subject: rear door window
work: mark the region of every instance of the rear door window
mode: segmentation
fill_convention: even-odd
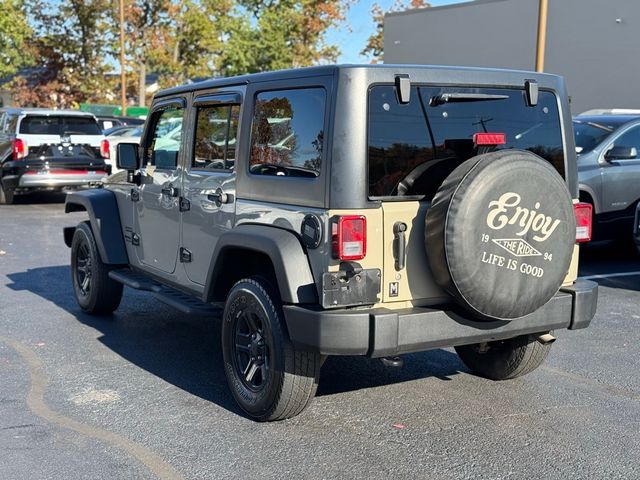
[[[549,91],[540,91],[538,106],[527,107],[523,90],[490,88],[412,87],[410,103],[403,105],[398,103],[394,86],[375,86],[370,89],[369,98],[368,165],[369,196],[373,198],[396,197],[417,197],[431,200],[444,180],[456,167],[469,158],[492,150],[507,149],[528,150],[551,162],[559,173],[564,177],[564,154],[561,129],[556,96]],[[473,136],[478,133],[501,133],[506,135],[506,144],[488,147],[475,145]]]
[[[56,135],[60,136],[75,135],[101,135],[102,132],[97,122],[93,117],[74,116],[59,116],[55,115],[51,116],[29,115],[21,120],[19,133],[23,134],[44,135]]]
[[[197,107],[194,155],[191,168],[209,170],[233,170],[235,163],[235,153],[240,105],[215,105],[209,106]]]

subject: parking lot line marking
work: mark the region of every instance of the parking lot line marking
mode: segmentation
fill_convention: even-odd
[[[632,390],[605,383],[600,382],[581,375],[548,365],[543,365],[542,368],[547,371],[561,376],[574,381],[575,383],[579,383],[605,393],[609,393],[615,395],[638,401],[640,398],[640,394]]]
[[[624,272],[605,274],[599,274],[582,277],[579,278],[583,279],[588,280],[602,279],[619,277],[632,276],[640,276],[640,271],[633,271],[631,272]]]
[[[184,478],[172,466],[151,450],[116,433],[72,419],[52,410],[44,401],[44,393],[49,381],[43,372],[42,365],[38,355],[30,349],[18,342],[8,338],[0,336],[0,342],[4,343],[17,352],[27,365],[31,381],[31,385],[26,400],[29,409],[36,415],[51,423],[112,445],[126,452],[139,461],[155,475],[162,479],[180,479]]]

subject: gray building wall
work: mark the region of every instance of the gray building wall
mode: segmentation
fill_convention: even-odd
[[[549,0],[549,11],[545,71],[562,75],[566,78],[574,114],[593,108],[640,108],[640,0]],[[435,64],[508,68],[534,70],[539,0],[478,0],[469,3],[389,14],[385,17],[384,48],[384,63]]]

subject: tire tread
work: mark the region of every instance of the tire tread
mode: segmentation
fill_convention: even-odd
[[[260,277],[252,277],[239,280],[233,287],[232,291],[241,284],[249,284],[256,288],[266,302],[265,306],[276,321],[270,323],[274,342],[274,348],[280,348],[283,355],[285,368],[277,387],[278,391],[270,408],[261,415],[249,414],[260,421],[275,421],[291,418],[299,414],[308,406],[315,395],[317,389],[321,363],[320,354],[296,349],[289,339],[283,320],[283,313],[273,289],[267,280]],[[234,384],[230,379],[229,383],[232,389]]]
[[[85,235],[89,244],[90,254],[92,258],[92,291],[88,302],[82,302],[76,292],[76,298],[81,309],[86,313],[98,315],[110,314],[117,309],[121,301],[123,292],[123,285],[115,281],[108,276],[109,271],[114,267],[104,264],[100,258],[94,236],[88,220],[80,223],[76,229],[72,243],[72,248],[71,255],[74,255],[76,251],[75,247],[81,240],[79,236]],[[72,282],[75,282],[74,273],[72,270]]]

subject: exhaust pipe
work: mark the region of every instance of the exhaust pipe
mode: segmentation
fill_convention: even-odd
[[[544,345],[549,344],[550,344],[556,341],[556,337],[555,337],[549,333],[547,333],[541,335],[537,337],[537,341]]]

